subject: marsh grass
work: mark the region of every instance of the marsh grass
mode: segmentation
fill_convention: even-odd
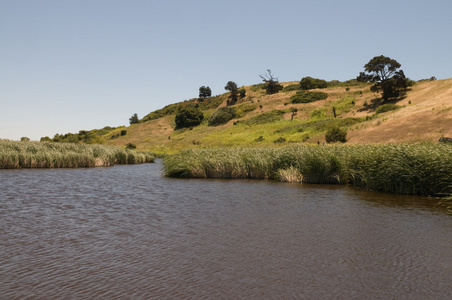
[[[155,158],[153,154],[144,152],[139,152],[111,146],[99,145],[78,144],[45,142],[26,142],[0,141],[0,169],[35,168],[67,168],[90,167],[105,167],[117,164],[131,164],[153,162]]]
[[[397,194],[410,194],[443,196],[452,194],[452,146],[426,143],[424,144],[365,145],[307,145],[303,144],[291,145],[279,148],[261,148],[199,149],[189,150],[165,157],[164,162],[164,171],[166,176],[173,177],[225,178],[231,179],[236,178],[268,179],[292,182],[340,184],[349,184],[368,189]]]

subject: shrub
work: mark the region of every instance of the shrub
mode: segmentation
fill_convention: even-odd
[[[384,104],[378,107],[375,112],[377,114],[386,112],[399,109],[401,106],[394,104],[388,103],[390,104]]]
[[[273,142],[276,143],[282,143],[286,142],[286,139],[283,137],[279,137],[278,139]]]
[[[191,105],[181,109],[177,112],[175,117],[176,129],[184,128],[189,127],[196,126],[200,124],[204,118],[204,116],[202,112],[198,109]]]
[[[300,87],[302,90],[306,90],[318,88],[326,88],[328,85],[326,81],[322,79],[313,78],[308,76],[301,79],[300,83]]]
[[[312,102],[326,99],[328,96],[328,94],[323,92],[300,91],[299,91],[289,99],[292,101],[290,102],[295,104],[298,103],[308,103]]]
[[[344,143],[346,142],[346,137],[347,133],[346,129],[342,129],[336,126],[332,126],[327,132],[325,136],[325,139],[327,143],[341,142]]]
[[[211,115],[211,116],[208,121],[208,126],[216,126],[224,124],[236,117],[236,112],[235,108],[231,107],[222,107],[218,109]]]
[[[132,143],[128,143],[126,146],[126,149],[136,149],[137,146],[136,145]]]

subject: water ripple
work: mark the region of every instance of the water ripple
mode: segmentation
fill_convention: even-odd
[[[160,162],[156,164],[93,169],[59,170],[13,170],[0,172],[0,298],[5,299],[213,299],[321,298],[374,299],[446,299],[452,292],[450,281],[452,277],[452,219],[435,209],[429,198],[391,196],[373,193],[347,187],[288,184],[264,181],[240,180],[183,180],[163,178],[160,174]]]

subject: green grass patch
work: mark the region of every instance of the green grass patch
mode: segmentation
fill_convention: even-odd
[[[282,91],[284,92],[297,91],[301,90],[301,87],[299,83],[295,84],[292,84],[284,87]]]
[[[225,107],[221,107],[214,112],[209,118],[208,121],[208,125],[211,126],[216,126],[224,124],[233,119],[237,116],[237,114],[235,109],[236,108],[227,106]]]
[[[242,122],[245,124],[250,126],[262,124],[270,123],[278,121],[282,119],[284,114],[285,114],[285,111],[281,110],[271,110],[273,111],[266,112],[253,117]]]
[[[355,106],[357,100],[354,97],[350,96],[347,95],[336,101],[332,104],[336,111],[336,115],[338,116],[342,114],[347,113]]]
[[[245,116],[248,113],[257,109],[257,105],[253,103],[249,102],[245,102],[237,106],[236,107],[235,109],[237,118],[241,118]]]

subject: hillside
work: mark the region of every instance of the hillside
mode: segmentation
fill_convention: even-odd
[[[380,95],[370,91],[370,85],[351,81],[347,82],[337,82],[329,87],[310,91],[327,93],[327,99],[312,102],[295,104],[290,101],[297,92],[298,82],[283,82],[284,89],[277,94],[267,95],[261,85],[246,86],[246,96],[233,106],[237,116],[225,124],[217,126],[208,126],[208,119],[218,109],[225,106],[228,98],[228,93],[208,98],[203,101],[195,99],[169,105],[159,110],[150,113],[137,123],[127,127],[110,128],[88,131],[81,131],[77,134],[68,134],[59,136],[60,141],[83,141],[93,143],[104,143],[123,147],[131,143],[137,146],[138,150],[147,150],[159,153],[173,153],[188,148],[245,146],[254,147],[278,146],[290,143],[316,143],[325,141],[325,132],[334,125],[347,129],[347,144],[391,143],[429,141],[436,142],[441,136],[452,137],[452,79],[444,80],[425,80],[417,82],[401,97],[382,105]],[[175,130],[175,115],[178,108],[196,104],[204,115],[204,121],[198,126]]]

